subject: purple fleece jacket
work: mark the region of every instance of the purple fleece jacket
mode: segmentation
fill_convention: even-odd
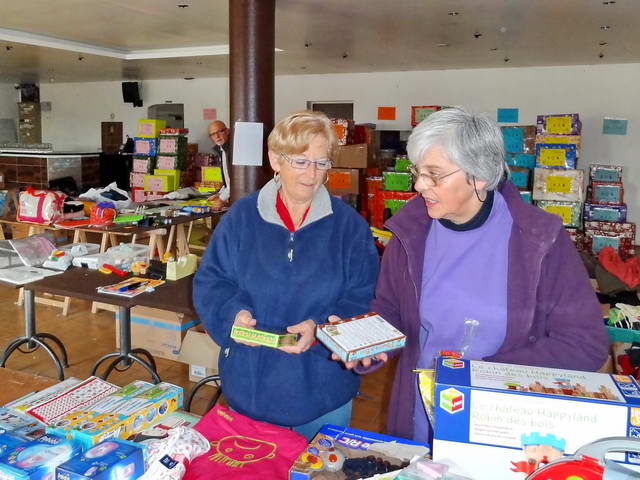
[[[599,369],[607,358],[608,339],[597,298],[590,284],[587,273],[576,250],[558,217],[522,201],[519,193],[513,184],[505,180],[499,189],[505,200],[513,221],[508,247],[507,324],[504,342],[495,354],[484,359],[487,361],[591,371]],[[377,312],[408,336],[406,346],[401,350],[388,411],[387,434],[411,438],[413,431],[414,402],[417,383],[413,370],[416,366],[419,355],[419,305],[425,243],[432,221],[428,214],[422,197],[418,196],[407,204],[385,224],[394,234],[385,250],[371,310]]]

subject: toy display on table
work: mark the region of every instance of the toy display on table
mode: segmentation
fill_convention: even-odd
[[[353,480],[372,477],[377,474],[398,471],[408,466],[411,459],[424,457],[431,452],[428,445],[396,437],[328,424],[324,425],[304,450],[298,456],[289,470],[289,480]]]
[[[0,477],[9,480],[48,480],[54,478],[56,467],[72,458],[80,453],[82,447],[78,442],[56,435],[46,434],[38,439],[30,441],[6,450],[0,455]]]
[[[146,472],[141,478],[145,480],[179,480],[184,477],[191,462],[207,452],[211,446],[208,440],[200,433],[194,429],[182,426],[178,426],[169,430],[166,438],[152,441],[147,445],[148,455],[148,468]]]
[[[153,291],[157,287],[166,283],[162,280],[134,276],[115,284],[103,286],[97,288],[98,293],[120,296],[128,298],[132,298],[140,294]]]
[[[587,442],[614,436],[633,436],[637,430],[637,413],[640,406],[640,387],[634,379],[628,376],[486,362],[461,359],[441,358],[437,360],[435,394],[435,418],[433,460],[449,465],[453,473],[470,476],[478,480],[501,478],[508,479],[522,479],[550,461],[571,454]],[[638,455],[630,454],[613,457],[618,463],[638,464]]]
[[[316,337],[321,342],[344,362],[348,362],[367,357],[390,350],[402,348],[406,341],[406,336],[390,324],[378,314],[372,312],[365,314],[343,319],[337,322],[318,325],[316,331]]]
[[[83,480],[87,479],[102,480],[131,480],[141,477],[145,471],[146,449],[142,445],[118,439],[109,439],[96,445],[56,467],[56,479],[73,480]]]
[[[173,260],[167,262],[166,269],[166,279],[168,280],[175,281],[195,273],[197,268],[198,258],[195,254],[188,254],[184,256],[178,257],[177,261]]]
[[[180,427],[187,427],[192,428],[197,424],[201,416],[180,410],[176,410],[150,424],[148,427],[128,437],[127,440],[139,443],[145,444],[166,438],[171,430]]]

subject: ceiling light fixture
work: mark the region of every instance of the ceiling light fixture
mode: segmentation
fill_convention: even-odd
[[[599,55],[600,60],[601,59],[604,58],[605,54],[604,56],[604,53],[601,52]]]
[[[451,16],[458,16],[460,13],[457,11],[450,11],[448,14]]]
[[[608,6],[614,5],[616,2],[616,0],[606,0],[608,1],[603,1],[602,4]]]
[[[450,44],[448,43],[439,43],[438,42],[437,47],[449,47]]]
[[[598,45],[603,46],[605,46],[609,43],[605,41],[602,41],[598,43],[600,44]]]
[[[601,30],[605,31],[610,29],[611,27],[608,25],[601,25],[600,28]]]
[[[82,61],[84,60],[84,56],[81,55],[78,57],[78,61]]]
[[[478,38],[482,37],[482,33],[476,31],[474,34],[473,33],[474,38],[478,39]]]
[[[184,9],[185,8],[189,7],[189,4],[177,4],[177,7],[180,8]]]
[[[494,47],[489,50],[493,52],[498,51],[498,48],[496,47]]]
[[[510,58],[508,57],[506,57],[503,59],[505,63],[510,61]]]
[[[347,54],[346,52],[342,54],[342,59],[347,59],[349,55],[348,56],[348,52]]]
[[[184,80],[194,80],[195,77],[184,77]]]

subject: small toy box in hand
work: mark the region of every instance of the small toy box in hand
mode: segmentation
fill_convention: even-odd
[[[338,322],[318,325],[316,332],[317,339],[333,352],[337,354],[342,361],[346,362],[372,356],[379,353],[403,347],[407,337],[376,313],[371,312],[366,314],[343,319]]]
[[[258,344],[267,347],[276,348],[295,345],[298,339],[298,335],[291,333],[278,333],[252,328],[247,328],[233,325],[230,337],[235,340],[240,340]]]

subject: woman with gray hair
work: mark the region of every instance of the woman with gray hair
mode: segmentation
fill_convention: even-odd
[[[489,117],[470,113],[460,108],[449,108],[432,114],[415,128],[408,140],[407,148],[418,196],[409,202],[385,224],[394,235],[385,250],[371,310],[377,312],[406,334],[407,344],[400,354],[388,416],[388,433],[423,441],[430,437],[430,428],[418,391],[414,368],[433,368],[435,357],[443,350],[461,350],[467,358],[508,363],[593,371],[601,367],[606,360],[608,343],[599,305],[579,256],[559,218],[524,202],[515,186],[509,182],[501,130]],[[359,368],[370,365],[367,359]],[[382,353],[377,360],[387,360]]]

